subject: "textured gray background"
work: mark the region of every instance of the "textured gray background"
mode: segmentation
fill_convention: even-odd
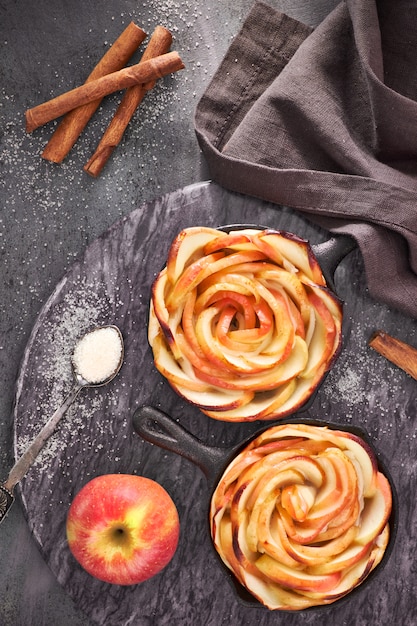
[[[37,316],[58,281],[91,242],[117,220],[145,202],[208,177],[195,139],[192,120],[195,104],[252,4],[250,0],[200,1],[151,0],[142,4],[128,1],[22,1],[0,0],[0,92],[0,241],[1,261],[0,300],[0,474],[4,475],[13,462],[12,415],[16,381],[23,353]],[[336,409],[348,422],[361,423],[389,460],[401,501],[400,529],[396,549],[384,571],[354,603],[345,605],[319,618],[310,613],[290,617],[292,624],[401,624],[411,626],[417,622],[417,609],[414,597],[416,546],[414,522],[415,508],[415,436],[416,382],[369,351],[365,343],[372,331],[380,326],[417,346],[416,323],[368,299],[360,256],[354,252],[339,268],[336,282],[341,296],[346,296],[345,350],[312,408],[313,417],[334,415]],[[110,44],[132,19],[150,33],[159,22],[173,30],[176,48],[188,67],[176,77],[167,79],[148,96],[99,180],[91,179],[82,171],[111,115],[117,98],[109,96],[65,162],[58,166],[44,162],[39,156],[54,127],[52,123],[27,136],[24,129],[24,110],[81,83]],[[25,521],[19,502],[15,504],[0,530],[0,623],[6,626],[87,625],[94,623],[64,593],[42,558]],[[167,622],[181,624],[234,624],[232,616],[241,613],[233,596],[225,596],[220,614],[211,613],[208,606],[181,606],[161,597]],[[337,2],[327,0],[274,1],[270,3],[311,26],[319,23]],[[278,624],[288,622],[288,616],[249,612],[238,624]],[[136,619],[137,626],[165,623],[157,618]],[[204,581],[196,581],[196,600],[203,591]]]

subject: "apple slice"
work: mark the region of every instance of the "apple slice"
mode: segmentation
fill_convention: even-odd
[[[335,487],[330,491],[327,487],[323,496],[319,493],[314,504],[309,513],[309,521],[313,523],[314,521],[322,518],[326,518],[331,515],[333,526],[341,511],[351,511],[353,504],[358,499],[358,480],[354,467],[349,458],[344,455],[342,451],[337,448],[329,448],[315,459],[322,469],[326,477],[331,476],[330,484]]]
[[[247,358],[258,360],[267,360],[268,365],[272,367],[277,361],[275,343],[274,327],[271,313],[267,307],[265,311],[256,307],[251,309],[255,314],[255,324],[248,324],[249,311],[246,307],[245,312],[239,314],[231,303],[227,307],[227,301],[221,303],[222,308],[216,330],[216,337],[222,346],[233,353],[244,353]],[[256,367],[262,366],[259,362]],[[259,319],[259,325],[256,323]]]
[[[227,421],[270,420],[277,417],[283,417],[294,412],[303,406],[309,396],[311,391],[309,381],[303,381],[300,383],[299,379],[287,382],[271,391],[257,392],[251,402],[250,406],[247,405],[241,409],[230,411],[226,411],[219,415],[209,411],[203,411],[210,417]]]
[[[206,291],[211,295],[216,292],[217,287],[220,291],[223,283],[227,284],[230,290],[248,295],[253,295],[258,301],[257,288],[257,282],[254,278],[252,271],[245,271],[246,264],[239,263],[238,265],[227,266],[204,278],[199,285],[199,293],[205,301],[204,305],[207,306],[207,300]]]
[[[179,365],[178,362],[173,356],[162,337],[158,336],[154,340],[153,348],[155,365],[157,369],[170,383],[176,387],[178,386],[201,393],[209,391],[210,387],[195,376],[191,366],[186,373]]]
[[[221,506],[228,506],[233,495],[234,491],[233,485],[245,472],[247,468],[258,462],[263,456],[259,451],[253,450],[237,455],[229,465],[220,480],[213,495],[211,503],[211,509],[213,512],[213,507],[216,511]],[[226,492],[228,493],[227,502],[223,502]]]
[[[339,330],[341,325],[343,316],[342,303],[340,299],[332,292],[325,286],[309,283],[306,287],[309,293],[313,293],[322,300],[324,305],[329,311],[333,317],[336,324]]]
[[[313,293],[309,293],[308,298],[316,317],[313,334],[308,344],[309,356],[308,362],[302,374],[303,377],[309,377],[314,376],[315,372],[330,362],[330,358],[339,344],[341,337],[341,333],[337,331],[337,328],[333,317],[321,299]]]
[[[195,334],[195,305],[197,298],[197,290],[193,290],[188,296],[184,304],[182,320],[182,329],[185,342],[182,342],[182,351],[186,350],[188,354],[188,357],[192,362],[191,353],[195,355],[198,359],[200,364],[200,369],[204,368],[203,360],[206,358],[200,346],[197,338]],[[178,343],[182,338],[180,333],[180,337],[176,339]]]
[[[320,575],[327,574],[339,571],[344,572],[368,556],[373,547],[372,543],[362,545],[357,543],[351,543],[344,551],[323,563],[309,567],[309,572],[315,575]]]
[[[321,603],[331,603],[343,597],[364,581],[372,570],[380,563],[385,550],[386,544],[384,548],[380,549],[378,545],[374,545],[370,553],[346,570],[338,585],[328,592],[324,593],[310,592],[306,591],[305,595],[315,600],[321,600]],[[385,533],[385,538],[388,536]]]
[[[166,307],[165,302],[165,295],[168,283],[167,271],[165,267],[157,277],[152,286],[152,298],[151,303],[153,312],[157,318],[161,327],[168,329],[169,319],[169,312]]]
[[[186,268],[177,280],[165,295],[165,303],[168,311],[173,311],[186,299],[188,295],[208,274],[212,273],[212,268],[216,261],[224,258],[223,253],[219,252],[205,257],[199,258]]]
[[[231,374],[223,368],[219,369],[215,364],[206,359],[205,355],[193,334],[186,336],[183,332],[177,333],[176,342],[181,353],[181,367],[184,361],[188,361],[194,369],[195,375],[200,380],[211,385],[213,389],[220,387],[220,390],[230,388],[228,382],[230,379]],[[196,341],[196,346],[193,345]]]
[[[340,572],[335,572],[330,574],[316,575],[312,575],[302,570],[300,571],[292,569],[287,566],[276,561],[266,554],[264,554],[256,561],[256,565],[262,574],[272,581],[286,588],[307,592],[309,591],[322,594],[332,591],[338,584],[343,576]]]
[[[301,315],[304,325],[309,323],[311,306],[308,300],[305,286],[300,280],[297,275],[279,267],[266,263],[262,263],[255,267],[250,267],[246,266],[247,270],[252,269],[261,285],[271,290],[278,291],[283,289],[294,302]]]
[[[200,313],[196,320],[195,329],[197,340],[208,361],[220,368],[243,375],[256,374],[273,369],[277,370],[277,366],[286,360],[290,368],[291,349],[299,357],[305,345],[302,339],[294,341],[294,333],[290,324],[286,325],[287,332],[271,337],[272,347],[268,354],[258,352],[259,348],[263,346],[263,342],[256,351],[256,343],[253,351],[249,351],[248,346],[243,346],[243,352],[238,352],[233,349],[234,344],[228,335],[230,324],[234,316],[232,305],[223,310],[221,300],[217,305],[213,305]],[[267,312],[260,307],[256,307],[256,311],[262,318],[261,326],[251,330],[264,341],[272,326],[271,320]],[[238,336],[244,336],[243,330]],[[237,384],[240,384],[240,380],[236,379]],[[232,302],[232,298],[226,302]]]
[[[203,410],[209,410],[222,412],[244,406],[250,402],[254,396],[254,392],[249,390],[245,391],[222,390],[210,388],[206,392],[195,391],[179,384],[171,383],[179,395]]]
[[[324,372],[319,372],[314,379],[303,379],[299,376],[294,382],[296,383],[293,393],[286,401],[282,403],[276,408],[271,407],[270,411],[263,414],[262,419],[267,420],[272,419],[275,417],[284,417],[287,415],[292,414],[302,407],[312,394],[318,385],[323,376]]]
[[[216,533],[214,537],[214,547],[221,546],[221,550],[218,550],[224,563],[234,572],[236,576],[239,576],[240,565],[235,555],[233,548],[233,533],[230,518],[222,518],[222,524],[216,525]]]
[[[338,444],[350,458],[358,463],[363,481],[363,494],[365,498],[374,496],[377,482],[378,466],[377,460],[373,451],[369,445],[361,438],[350,432],[338,431],[332,431],[329,436],[337,438]]]
[[[235,376],[214,378],[204,372],[200,372],[201,379],[225,389],[238,390],[246,390],[250,389],[257,392],[272,391],[296,378],[303,369],[307,361],[308,355],[305,343],[302,339],[296,336],[294,343],[294,348],[288,359],[276,367],[263,372],[250,374],[250,370],[246,376],[242,369],[239,373],[239,379]],[[209,360],[214,363],[217,360],[214,354]],[[207,355],[210,349],[207,345]],[[230,362],[228,364],[230,369]]]
[[[311,573],[315,574],[330,573],[325,568],[332,563],[334,559],[337,559],[340,554],[348,549],[354,540],[357,532],[357,528],[352,526],[341,536],[329,541],[310,545],[299,544],[288,537],[285,532],[284,526],[281,520],[277,526],[280,536],[282,544],[289,555],[295,559],[299,565],[302,564]],[[335,568],[336,571],[344,568]],[[323,567],[323,572],[320,568]]]
[[[357,544],[365,545],[375,539],[381,532],[387,523],[392,510],[392,495],[390,486],[388,480],[382,473],[378,472],[376,490],[374,494],[371,498],[365,500],[365,505],[360,518],[360,529],[356,538]]]
[[[284,231],[272,231],[268,230],[259,233],[253,240],[260,248],[267,246],[271,256],[273,253],[270,248],[275,249],[275,254],[288,261],[296,268],[301,270],[311,281],[317,284],[325,285],[325,281],[319,264],[308,241],[297,236]]]
[[[280,472],[280,478],[279,482],[276,486],[276,490],[269,494],[262,503],[258,502],[253,508],[249,509],[250,514],[246,530],[246,539],[249,547],[254,553],[258,552],[267,553],[274,558],[286,564],[291,567],[298,567],[299,563],[295,559],[290,556],[281,543],[279,534],[273,536],[272,531],[272,527],[279,522],[279,516],[276,520],[276,501],[279,494],[280,484],[294,481],[298,482],[302,481],[302,477],[299,472],[295,472],[292,468]]]
[[[250,421],[268,419],[292,396],[297,383],[293,379],[270,392],[259,393],[255,395],[251,402],[242,407],[222,412],[220,416],[215,411],[205,410],[204,413],[215,419],[221,419],[225,421]]]
[[[239,296],[244,296],[249,300],[251,297],[255,302],[259,301],[256,282],[249,277],[241,274],[237,274],[230,272],[219,275],[217,272],[214,276],[210,276],[211,281],[203,281],[204,284],[200,283],[199,288],[199,295],[195,305],[195,314],[197,315],[203,310],[220,299],[225,298],[227,293],[230,297],[233,294],[236,298]]]
[[[268,231],[258,231],[252,238],[253,244],[259,249],[276,264],[283,267],[285,262],[285,259],[279,247],[279,243],[282,238],[280,231],[266,230]]]
[[[157,318],[154,307],[153,302],[151,302],[150,305],[148,324],[148,340],[153,350],[153,344],[156,337],[162,333],[161,327]]]
[[[244,574],[244,578],[242,582],[246,587],[260,602],[271,610],[298,611],[323,603],[319,600],[314,600],[289,589],[283,588],[259,577],[253,576],[248,574]]]
[[[281,495],[281,502],[283,507],[291,517],[293,519],[297,522],[302,522],[306,520],[315,502],[317,490],[313,485],[292,483],[283,489]]]
[[[183,272],[185,268],[199,256],[201,256],[202,251],[209,241],[216,240],[222,234],[218,230],[206,227],[191,227],[181,231],[174,240],[170,248],[167,261],[167,269],[168,279],[171,284],[175,284]]]
[[[239,231],[232,231],[227,234],[221,233],[213,240],[207,243],[204,248],[204,254],[206,255],[220,250],[227,249],[235,251],[254,249],[250,230],[243,229]]]

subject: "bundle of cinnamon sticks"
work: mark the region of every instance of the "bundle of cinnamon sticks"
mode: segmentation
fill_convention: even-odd
[[[43,151],[42,158],[59,164],[66,157],[105,96],[116,91],[125,90],[124,95],[108,127],[104,133],[94,153],[83,169],[94,178],[98,176],[119,143],[133,115],[147,92],[155,86],[156,80],[185,67],[178,53],[169,51],[172,43],[172,35],[169,30],[162,26],[157,26],[154,31],[139,63],[131,66],[125,66],[146,37],[146,33],[139,27],[131,22],[94,68],[84,84],[61,95],[26,111],[26,131],[30,132],[52,120],[64,116]]]

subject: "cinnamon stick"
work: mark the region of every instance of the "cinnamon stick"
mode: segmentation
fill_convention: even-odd
[[[103,97],[109,94],[129,87],[135,84],[147,83],[161,77],[162,77],[185,67],[178,53],[174,51],[159,56],[142,63],[127,67],[84,84],[61,95],[26,111],[26,132],[31,132],[46,123],[78,107]]]
[[[391,336],[383,331],[377,331],[372,336],[368,345],[391,362],[399,367],[413,378],[417,380],[417,349],[414,348],[398,339]]]
[[[100,105],[101,99],[98,99],[75,109],[66,114],[47,143],[41,156],[45,159],[59,164],[68,154],[92,116]],[[138,26],[131,22],[100,60],[87,78],[86,83],[123,68],[146,37],[146,33]]]
[[[94,153],[84,167],[84,171],[94,177],[98,176],[107,162],[116,147],[120,142],[127,127],[137,108],[143,99],[148,90],[152,89],[156,81],[152,81],[146,84],[141,84],[135,85],[127,89],[110,123],[102,137]],[[169,30],[161,26],[157,26],[154,31],[140,61],[142,63],[152,58],[168,52],[172,43],[172,35]]]

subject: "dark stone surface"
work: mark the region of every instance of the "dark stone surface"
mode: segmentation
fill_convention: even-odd
[[[366,342],[377,327],[417,346],[416,322],[368,298],[361,256],[354,250],[340,265],[336,273],[336,290],[345,303],[344,350],[305,416],[361,426],[388,463],[398,492],[400,503],[398,537],[388,564],[352,598],[323,612],[314,611],[291,615],[244,607],[234,595],[215,559],[207,532],[206,507],[209,493],[200,470],[176,455],[144,443],[132,432],[130,420],[134,408],[145,399],[184,419],[184,425],[208,443],[230,445],[257,426],[227,426],[204,417],[181,402],[153,370],[145,333],[150,281],[164,262],[171,238],[185,225],[257,220],[289,229],[316,242],[328,237],[291,212],[227,194],[214,187],[190,189],[186,186],[207,177],[193,132],[192,117],[195,104],[252,2],[159,2],[96,2],[0,1],[1,81],[0,280],[0,388],[0,471],[5,476],[18,452],[64,394],[70,375],[65,358],[75,332],[94,318],[119,323],[126,336],[126,362],[120,375],[106,390],[85,391],[22,484],[23,502],[16,501],[0,529],[0,622],[6,626],[118,624],[153,625],[173,624],[238,625],[302,624],[415,625],[417,617],[414,583],[416,562],[415,503],[416,382],[370,350]],[[77,567],[66,548],[63,527],[68,504],[80,485],[94,475],[111,471],[134,472],[157,478],[175,498],[182,520],[181,541],[173,561],[158,577],[136,588],[119,589],[94,581]],[[82,82],[107,47],[132,19],[150,33],[158,22],[174,30],[175,44],[188,67],[176,77],[166,79],[148,96],[99,180],[90,179],[82,170],[110,117],[118,97],[108,97],[63,165],[46,164],[39,156],[55,124],[50,124],[28,136],[24,133],[24,110]],[[290,14],[312,24],[319,22],[335,2],[274,2]],[[16,390],[19,368],[23,373]]]

